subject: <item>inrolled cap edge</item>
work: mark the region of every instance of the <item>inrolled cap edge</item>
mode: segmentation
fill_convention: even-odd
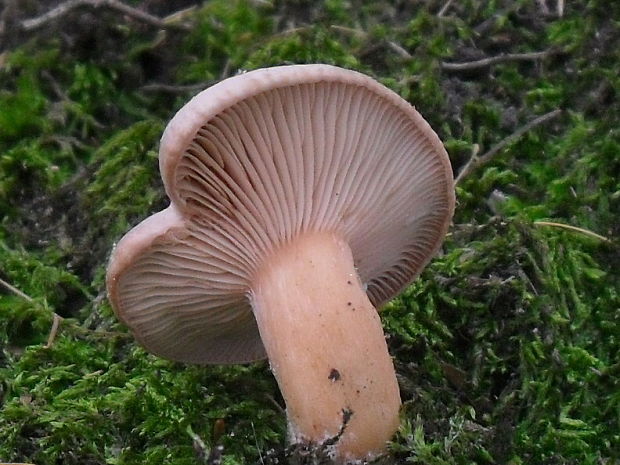
[[[118,317],[125,322],[122,314],[116,310],[121,307],[118,292],[118,279],[127,268],[152,245],[154,241],[185,228],[185,219],[173,204],[165,209],[150,216],[129,231],[113,248],[108,264],[106,275],[106,285],[109,298]]]
[[[150,352],[168,359],[189,363],[208,364],[243,363],[265,358],[265,353],[246,295],[247,279],[234,262],[224,266],[218,264],[217,250],[218,244],[202,234],[199,227],[182,217],[174,205],[144,220],[119,241],[111,255],[106,277],[108,296],[116,315],[132,332],[137,341]],[[212,251],[206,254],[200,248]]]

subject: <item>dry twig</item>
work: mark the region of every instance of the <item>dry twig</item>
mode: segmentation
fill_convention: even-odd
[[[214,84],[214,82],[204,82],[200,83],[191,84],[183,85],[178,85],[159,83],[155,83],[147,84],[141,87],[141,91],[154,93],[159,92],[163,93],[178,94],[190,93],[200,91],[205,89]]]
[[[446,2],[437,14],[437,17],[443,17],[452,4],[453,2],[453,0],[447,0]]]
[[[412,56],[404,47],[397,43],[393,41],[389,40],[387,43],[388,47],[402,58],[406,59],[410,59],[413,57]]]
[[[608,238],[591,231],[583,228],[562,223],[545,221],[535,221],[533,224],[537,226],[543,226],[554,227],[568,230],[580,233],[597,239],[607,243],[613,242]]]
[[[121,332],[100,330],[91,330],[83,327],[77,324],[71,324],[71,328],[73,331],[87,335],[91,337],[108,337],[131,338],[130,334]],[[60,315],[55,312],[51,312],[53,317],[52,325],[45,348],[50,348],[55,340],[59,326],[63,319]],[[17,288],[4,280],[0,278],[0,286],[30,303],[35,303],[34,299]],[[5,465],[4,463],[0,463],[0,465]]]
[[[29,296],[20,290],[9,283],[1,279],[0,280],[0,285],[9,291],[27,301],[31,303],[35,301]]]
[[[131,18],[161,29],[182,27],[175,23],[177,22],[163,20],[146,12],[125,4],[118,0],[67,0],[54,8],[39,16],[21,21],[21,28],[27,32],[36,30],[44,26],[48,23],[63,17],[78,8],[84,7],[99,8],[106,8],[120,13],[126,15]]]
[[[253,422],[250,422],[251,424],[253,434],[254,438],[255,445],[258,452],[261,465],[264,465],[264,460],[261,452],[256,433],[255,427]]]
[[[521,137],[526,133],[536,127],[546,122],[559,116],[562,112],[559,108],[538,117],[519,128],[513,133],[499,142],[482,155],[478,157],[477,154],[477,150],[474,150],[471,157],[460,171],[454,182],[456,186],[475,169],[487,163],[504,148]]]
[[[265,394],[265,398],[270,401],[279,413],[283,415],[286,415],[286,411],[274,398],[274,397],[268,394]]]
[[[564,0],[558,0],[557,3],[557,14],[559,18],[563,17],[564,13]]]
[[[163,22],[168,25],[178,24],[182,22],[195,13],[197,9],[197,5],[194,5],[189,7],[172,13],[162,19]]]
[[[49,336],[46,344],[45,347],[47,349],[51,348],[56,336],[60,322],[64,319],[61,317],[56,313],[54,313],[53,316],[53,321]]]
[[[33,465],[35,464],[27,463],[21,463],[9,462],[11,463],[2,462],[0,465]]]
[[[336,25],[331,25],[330,29],[352,36],[356,37],[361,40],[365,40],[368,41],[373,37],[365,31],[344,26]],[[412,55],[401,45],[391,40],[386,40],[385,43],[389,48],[402,58],[407,59],[411,59]]]
[[[53,321],[49,336],[45,347],[49,349],[52,345],[58,330],[59,325],[62,320],[61,316],[54,312],[53,315]],[[0,285],[14,294],[30,303],[34,303],[34,299],[29,296],[22,291],[17,288],[4,280],[0,279]],[[5,465],[1,463],[0,463],[0,465]]]
[[[468,71],[488,67],[496,64],[514,61],[536,61],[557,53],[555,50],[545,50],[545,51],[522,53],[514,53],[502,54],[473,61],[458,63],[442,62],[440,67],[444,70],[449,71]]]

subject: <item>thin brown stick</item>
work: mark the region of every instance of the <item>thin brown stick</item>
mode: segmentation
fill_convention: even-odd
[[[131,336],[127,333],[113,331],[95,330],[84,328],[76,324],[71,324],[70,329],[79,333],[82,333],[92,337],[111,337],[130,338]],[[45,348],[50,348],[54,341],[58,330],[59,324],[63,321],[63,317],[52,311],[53,321]],[[14,286],[2,279],[0,279],[0,286],[3,287],[12,293],[30,303],[35,303],[35,300]],[[5,465],[5,464],[0,462],[0,465]]]
[[[154,93],[158,92],[162,93],[179,94],[195,92],[203,90],[212,85],[215,82],[204,82],[200,83],[191,84],[183,85],[178,85],[159,83],[153,83],[144,85],[140,89],[145,92],[149,92]]]
[[[58,314],[54,312],[53,315],[53,320],[52,327],[49,334],[47,342],[45,346],[47,348],[51,347],[55,338],[60,323],[63,319]],[[0,279],[0,285],[19,297],[25,300],[30,303],[34,303],[34,299],[33,299],[22,291],[17,288],[4,280]],[[0,465],[4,465],[2,462]]]
[[[251,420],[251,425],[254,438],[255,446],[259,454],[259,457],[261,465],[264,465],[264,461],[263,459],[262,452],[261,452],[257,437],[256,432],[254,425],[254,424]]]
[[[194,5],[189,7],[172,13],[164,17],[162,20],[164,23],[169,25],[174,24],[178,24],[182,22],[195,13],[197,9],[197,5]]]
[[[564,13],[564,0],[558,0],[557,3],[557,7],[556,9],[558,17],[563,17]]]
[[[452,4],[454,0],[447,0],[443,6],[439,11],[437,14],[437,17],[443,17]]]
[[[441,69],[448,71],[468,71],[487,67],[501,63],[519,61],[534,61],[543,59],[558,52],[554,50],[545,50],[545,51],[522,53],[514,53],[502,54],[473,61],[457,63],[443,62],[441,64]]]
[[[368,33],[360,29],[357,29],[345,26],[338,25],[334,24],[329,26],[331,30],[339,32],[344,33],[350,36],[355,36],[360,39],[367,39],[369,35]]]
[[[274,397],[268,394],[265,394],[265,398],[271,402],[276,409],[280,414],[284,415],[286,414],[286,410],[274,399]]]
[[[393,41],[387,41],[387,43],[388,47],[402,58],[407,59],[407,60],[412,58],[412,56],[404,47],[397,43]]]
[[[480,150],[479,144],[473,144],[470,157],[466,164],[462,167],[454,182],[455,186],[467,175],[473,170],[474,166],[473,166],[479,159],[478,155]]]
[[[276,38],[288,37],[297,34],[301,34],[306,33],[313,30],[311,26],[293,26],[276,33],[271,36],[271,39]]]
[[[20,297],[29,302],[34,302],[34,299],[33,299],[22,291],[17,288],[9,283],[1,279],[0,280],[0,285],[14,294]]]
[[[559,108],[538,117],[524,125],[492,147],[482,155],[478,157],[476,151],[473,152],[471,157],[460,171],[453,184],[457,185],[475,169],[490,162],[493,157],[504,148],[521,137],[526,133],[536,127],[546,122],[559,116],[562,112]]]
[[[478,161],[479,159],[477,155],[479,148],[478,144],[474,144],[472,151],[472,154],[470,158],[467,162],[461,169],[456,177],[454,181],[454,185],[455,187],[460,184],[461,181],[473,171],[475,167],[479,165]]]
[[[179,25],[169,21],[168,22],[150,14],[125,4],[118,0],[67,0],[56,7],[37,17],[24,20],[21,23],[21,28],[28,32],[36,30],[44,26],[48,23],[63,17],[75,9],[83,7],[100,8],[107,8],[116,11],[129,17],[160,29],[173,28],[178,28]]]
[[[219,77],[221,81],[230,76],[230,72],[231,62],[230,58],[227,58],[225,62]]]
[[[55,339],[59,326],[63,319],[62,317],[61,317],[56,313],[53,314],[53,319],[52,328],[51,328],[45,348],[47,349],[51,348]]]
[[[46,79],[50,85],[51,88],[56,97],[61,101],[65,102],[70,101],[70,99],[67,94],[62,88],[62,87],[59,83],[52,75],[48,70],[44,69],[41,72],[42,77]]]
[[[344,26],[336,25],[331,25],[329,29],[352,36],[357,38],[361,40],[370,40],[372,36],[365,31],[360,29],[356,29]],[[393,51],[402,58],[407,59],[411,59],[412,55],[401,45],[394,41],[390,40],[386,40],[385,43],[389,49]]]
[[[554,227],[568,230],[580,233],[597,239],[607,243],[611,243],[613,241],[606,237],[589,230],[583,228],[562,223],[546,221],[534,221],[533,225],[539,226],[543,226]]]

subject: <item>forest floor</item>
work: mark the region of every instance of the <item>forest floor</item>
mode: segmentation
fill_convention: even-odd
[[[114,243],[133,225],[167,204],[157,165],[158,142],[167,120],[197,91],[240,71],[287,63],[328,63],[368,73],[415,105],[444,141],[455,171],[457,204],[454,220],[441,253],[400,297],[389,303],[381,314],[404,400],[400,429],[380,463],[443,464],[620,464],[620,20],[620,2],[599,0],[378,0],[240,0],[43,1],[4,0],[0,18],[0,461],[38,464],[222,464],[326,463],[322,450],[288,449],[282,399],[266,362],[241,366],[201,367],[173,363],[146,353],[115,317],[106,298],[104,278],[107,260]]]

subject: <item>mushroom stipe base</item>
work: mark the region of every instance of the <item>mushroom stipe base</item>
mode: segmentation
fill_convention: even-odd
[[[346,415],[351,415],[336,446],[335,456],[340,460],[370,458],[382,452],[386,443],[398,428],[398,412],[401,402],[394,369],[378,314],[365,292],[356,272],[350,247],[340,236],[329,233],[314,233],[296,238],[277,250],[267,258],[253,280],[251,299],[259,330],[269,358],[271,367],[286,401],[291,441],[320,443],[339,434]]]

